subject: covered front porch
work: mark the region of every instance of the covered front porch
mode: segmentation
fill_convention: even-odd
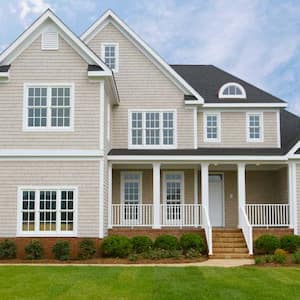
[[[208,245],[212,249],[212,228],[216,227],[235,228],[242,228],[250,253],[252,251],[252,227],[259,227],[293,227],[289,191],[289,164],[251,163],[220,163],[204,162],[184,164],[159,162],[151,163],[140,163],[129,164],[117,162],[109,165],[111,180],[109,203],[109,227],[151,228],[155,229],[166,228],[204,228]]]

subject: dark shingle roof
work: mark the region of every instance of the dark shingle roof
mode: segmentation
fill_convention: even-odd
[[[300,118],[297,116],[285,110],[281,110],[280,116],[281,120],[281,148],[209,148],[187,149],[156,150],[140,150],[118,149],[112,149],[109,153],[109,155],[217,155],[262,155],[283,155],[287,153],[296,143],[300,138]]]
[[[0,72],[8,72],[8,71],[10,67],[10,65],[3,65],[1,66],[0,67]]]
[[[220,103],[220,101],[228,103],[274,103],[284,103],[284,101],[252,85],[243,80],[212,65],[170,65],[173,69],[201,95],[204,99],[206,103]],[[246,91],[247,99],[218,99],[218,92],[222,85],[229,82],[236,82],[242,85]]]
[[[88,65],[88,71],[103,71],[103,68],[97,65]]]

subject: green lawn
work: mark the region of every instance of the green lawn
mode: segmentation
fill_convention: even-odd
[[[240,299],[244,300],[251,299],[268,299],[273,300],[280,299],[300,299],[300,268],[259,268],[251,267],[227,269],[223,268],[199,268],[193,267],[177,268],[155,267],[82,267],[54,267],[0,266],[0,299],[106,299],[110,300],[115,299],[206,299],[227,300]]]

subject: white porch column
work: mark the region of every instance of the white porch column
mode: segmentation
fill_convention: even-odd
[[[198,194],[198,168],[195,168],[194,171],[194,219],[195,227],[198,227],[199,225],[199,217]]]
[[[289,227],[294,229],[294,233],[298,235],[297,228],[297,216],[296,197],[296,166],[295,162],[289,162],[288,165],[288,193],[289,209],[290,223]]]
[[[245,163],[238,163],[238,206],[239,222],[239,226],[241,225],[240,218],[240,207],[244,208],[245,210],[246,200],[246,187],[245,168]]]
[[[108,162],[108,228],[111,229],[112,227],[112,163],[110,162]]]
[[[208,171],[209,165],[208,163],[201,163],[201,195],[202,205],[206,210],[208,214],[209,212],[209,175]]]
[[[157,229],[161,228],[160,211],[160,163],[156,163],[158,162],[154,163],[153,164],[153,224],[152,228]]]

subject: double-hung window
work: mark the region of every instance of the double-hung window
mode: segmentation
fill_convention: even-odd
[[[76,188],[55,188],[47,187],[43,188],[25,187],[19,188],[19,221],[18,228],[19,234],[24,235],[74,235],[76,230],[76,209],[77,195]]]
[[[220,114],[218,113],[205,113],[204,116],[204,141],[209,142],[219,142],[220,140]]]
[[[135,148],[176,148],[176,112],[171,110],[161,111],[157,111],[130,111],[130,126],[129,143],[130,147]]]
[[[262,113],[248,113],[247,116],[247,141],[250,142],[262,142],[263,140],[263,117]]]
[[[102,45],[102,58],[107,66],[115,72],[117,72],[119,67],[119,50],[118,43],[105,43],[103,44]]]
[[[73,110],[72,112],[73,94],[73,85],[58,85],[52,86],[42,85],[44,86],[36,85],[27,85],[25,89],[25,109],[24,130],[68,130],[72,129],[73,117],[72,119]]]

